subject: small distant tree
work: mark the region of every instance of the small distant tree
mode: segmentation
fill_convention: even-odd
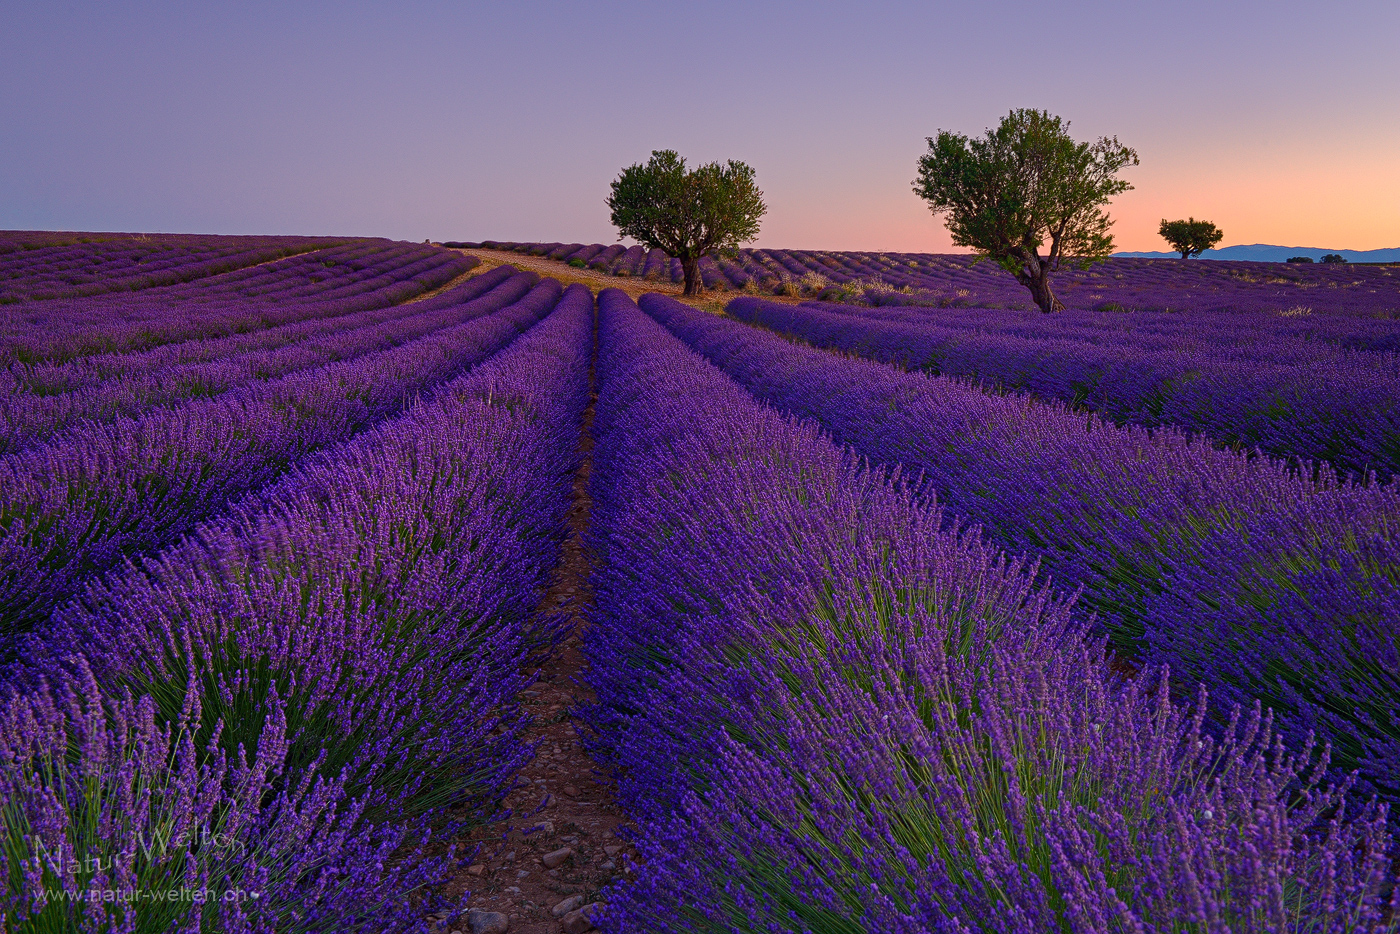
[[[1303,256],[1295,256],[1287,259],[1286,263],[1310,264],[1314,262],[1311,257]]]
[[[1184,260],[1199,255],[1207,249],[1214,247],[1223,237],[1223,232],[1211,222],[1192,218],[1185,220],[1161,221],[1159,233],[1173,248],[1181,253]]]
[[[973,139],[946,130],[927,140],[930,149],[920,160],[913,191],[927,202],[934,214],[943,213],[954,244],[968,247],[999,264],[1030,291],[1038,307],[1047,313],[1064,308],[1051,289],[1050,276],[1063,260],[1082,269],[1107,259],[1113,248],[1109,216],[1102,210],[1109,200],[1133,186],[1115,176],[1125,166],[1139,164],[1135,151],[1106,136],[1093,143],[1074,141],[1068,134],[1069,123],[1044,111],[1015,109],[983,138]]]
[[[1346,264],[1347,260],[1339,254],[1332,253],[1322,255],[1321,262],[1325,264]]]
[[[680,260],[684,274],[684,295],[697,295],[703,291],[698,260],[713,251],[732,255],[741,244],[757,237],[760,219],[766,211],[753,169],[742,162],[712,163],[687,171],[685,160],[672,150],[653,151],[649,163],[630,166],[611,184],[611,194],[607,202],[620,236],[631,237],[649,249],[661,249]]]

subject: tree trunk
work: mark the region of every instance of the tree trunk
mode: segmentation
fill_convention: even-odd
[[[684,277],[684,288],[683,295],[692,296],[701,294],[703,290],[703,281],[698,271],[699,257],[687,259],[682,258],[682,265]]]
[[[1050,263],[1040,258],[1036,250],[1028,244],[1021,252],[1022,268],[1017,274],[1017,278],[1031,293],[1035,302],[1042,312],[1047,313],[1064,310],[1064,306],[1054,294],[1050,286]]]
[[[1181,250],[1183,260],[1184,259],[1188,259],[1192,251],[1190,250]]]
[[[1027,285],[1030,290],[1035,301],[1041,311],[1048,314],[1057,311],[1062,311],[1065,307],[1054,294],[1050,285],[1048,269],[1042,267],[1041,275],[1031,278]]]

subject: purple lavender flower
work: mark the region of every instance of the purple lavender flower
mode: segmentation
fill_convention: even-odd
[[[558,637],[556,622],[534,619],[535,605],[556,562],[574,475],[579,424],[586,401],[593,298],[582,286],[572,286],[543,321],[470,373],[445,384],[399,417],[324,452],[163,553],[94,584],[31,644],[26,693],[11,693],[0,735],[0,812],[5,818],[6,915],[41,925],[72,916],[75,931],[196,925],[228,931],[402,930],[422,922],[421,888],[441,881],[451,860],[427,855],[429,822],[452,829],[491,817],[529,752],[520,739],[516,694],[534,677],[530,664]],[[188,905],[164,916],[164,905],[73,902],[83,892],[181,888],[259,893],[255,898]],[[146,857],[130,844],[171,828],[172,814],[221,843]],[[88,861],[46,879],[44,856],[65,845]],[[69,747],[82,752],[71,776],[55,763]],[[139,720],[133,747],[130,729],[102,719]],[[58,779],[87,797],[52,791]]]
[[[850,313],[839,305],[788,306],[751,299],[733,306],[731,314],[816,344],[913,369],[976,380],[1000,391],[1017,390],[1090,408],[1117,423],[1178,427],[1225,444],[1256,448],[1282,457],[1328,461],[1340,469],[1389,476],[1400,464],[1400,364],[1392,354],[1359,352],[1314,339],[1306,340],[1275,326],[1278,317],[1234,315],[1230,331],[1183,334],[1181,327],[1155,338],[1138,326],[1119,332],[1079,324],[1087,316],[1068,313],[1036,326],[1017,327],[1006,312],[957,313],[929,310],[882,318]]]
[[[872,460],[923,472],[945,506],[1015,553],[1036,557],[1062,586],[1078,589],[1125,652],[1148,666],[1166,664],[1233,703],[1264,699],[1291,744],[1302,745],[1311,730],[1332,744],[1338,779],[1361,767],[1363,789],[1400,795],[1393,698],[1400,687],[1391,542],[1400,523],[1400,485],[1350,485],[1324,469],[1305,479],[1280,463],[1221,450],[1171,431],[1123,429],[1058,405],[985,393],[958,381],[913,374],[792,344],[773,335],[695,311],[661,296],[643,296],[642,305],[761,398],[796,416],[813,418]]]
[[[1193,704],[1175,704],[1161,671],[1124,681],[1068,603],[972,533],[946,524],[922,491],[867,468],[806,426],[762,406],[644,317],[624,295],[609,289],[600,296],[599,401],[594,473],[598,608],[585,642],[598,703],[586,711],[598,755],[617,772],[624,803],[640,820],[641,863],[630,882],[609,892],[598,922],[609,931],[1007,930],[1169,929],[1193,923],[1231,929],[1383,930],[1393,875],[1385,809],[1374,805],[1350,815],[1343,788],[1318,787],[1327,760],[1305,744],[1286,754],[1265,713],[1236,710],[1214,734],[1205,694]]]
[[[475,301],[493,305],[492,311],[388,349],[141,416],[77,428],[43,446],[0,458],[0,510],[10,518],[0,539],[0,629],[8,639],[75,593],[87,578],[114,566],[125,556],[158,549],[243,492],[270,482],[312,450],[348,437],[399,411],[413,393],[431,390],[437,383],[484,359],[543,316],[558,300],[561,286],[552,279],[529,288],[538,278],[530,274],[511,279]]]
[[[335,929],[370,932],[406,925],[422,917],[412,893],[444,877],[449,861],[426,854],[426,830],[406,823],[376,823],[362,819],[363,803],[348,795],[337,778],[309,772],[303,781],[289,780],[286,763],[290,746],[281,699],[273,698],[258,745],[230,757],[212,736],[198,737],[201,695],[196,687],[185,693],[177,720],[163,721],[152,698],[105,695],[79,660],[73,672],[22,697],[11,696],[0,707],[0,867],[9,881],[0,903],[9,931],[215,930],[244,933]]]

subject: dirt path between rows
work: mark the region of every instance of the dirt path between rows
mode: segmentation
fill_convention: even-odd
[[[537,610],[540,614],[567,613],[574,628],[521,700],[533,719],[522,739],[535,745],[536,755],[522,770],[504,805],[513,814],[509,820],[479,829],[465,843],[466,848],[480,846],[478,861],[462,870],[443,894],[455,898],[470,890],[469,913],[429,926],[444,933],[474,934],[572,934],[591,929],[587,909],[602,888],[626,871],[634,850],[617,832],[627,824],[607,784],[598,781],[597,767],[579,743],[571,708],[593,697],[579,681],[585,666],[579,642],[592,596],[589,584],[589,562],[584,546],[591,504],[587,487],[591,468],[593,396],[585,414],[579,442],[581,465],[574,482],[568,534],[553,583]],[[471,911],[491,913],[471,918]]]
[[[698,297],[684,297],[682,286],[673,282],[624,276],[616,276],[590,269],[572,267],[564,262],[512,251],[480,249],[461,249],[458,251],[483,261],[468,276],[507,264],[560,280],[564,284],[581,283],[596,293],[605,288],[619,288],[634,299],[649,291],[668,295],[702,310],[720,314],[728,302],[742,293],[731,290],[708,289]],[[795,303],[808,299],[804,298],[763,294],[763,299],[776,302]]]
[[[564,262],[507,250],[465,249],[460,252],[477,257],[487,269],[506,264],[558,279],[565,284],[580,282],[595,292],[611,287],[621,289],[634,299],[646,292],[659,292],[681,298],[682,287],[669,281],[612,275],[587,268],[572,267]],[[712,292],[702,298],[726,301],[734,294]]]
[[[636,851],[620,833],[629,825],[607,782],[599,782],[598,768],[579,742],[571,709],[594,698],[580,681],[585,665],[579,643],[593,599],[589,582],[589,561],[584,546],[591,506],[587,485],[590,474],[595,393],[586,412],[579,442],[581,464],[574,486],[568,533],[552,586],[537,609],[540,614],[566,612],[574,629],[521,700],[533,718],[523,738],[536,747],[536,755],[522,770],[503,806],[512,814],[508,820],[481,828],[461,844],[468,850],[479,847],[478,858],[439,893],[455,900],[469,891],[468,912],[457,917],[438,916],[427,928],[440,934],[575,934],[592,929],[587,909],[605,886],[628,872]],[[461,250],[482,262],[443,289],[507,263],[569,284],[581,283],[595,293],[609,287],[620,288],[634,299],[646,292],[660,292],[712,313],[721,313],[734,291],[711,291],[695,298],[685,298],[679,285],[606,274],[508,250]]]

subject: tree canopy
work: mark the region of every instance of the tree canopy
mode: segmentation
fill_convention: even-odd
[[[1103,209],[1110,199],[1133,186],[1116,176],[1124,166],[1139,164],[1136,152],[1107,136],[1095,142],[1076,142],[1068,134],[1069,122],[1041,110],[1015,109],[981,139],[941,130],[936,138],[928,138],[929,151],[920,158],[914,190],[936,214],[943,213],[953,241],[995,261],[1029,289],[1041,311],[1050,312],[1064,307],[1050,288],[1050,273],[1063,261],[1083,268],[1106,259],[1113,249],[1110,219]]]
[[[1162,220],[1159,229],[1159,234],[1176,250],[1181,253],[1183,260],[1198,255],[1217,244],[1223,237],[1223,232],[1211,222],[1203,220],[1198,221],[1193,218],[1182,220]]]
[[[661,249],[680,260],[684,271],[686,296],[698,294],[704,289],[698,270],[699,259],[711,252],[732,253],[744,242],[757,237],[760,219],[766,211],[753,169],[742,162],[710,163],[688,171],[684,159],[672,150],[653,151],[648,162],[627,167],[611,185],[611,194],[607,202],[620,236],[631,237],[649,249]]]

